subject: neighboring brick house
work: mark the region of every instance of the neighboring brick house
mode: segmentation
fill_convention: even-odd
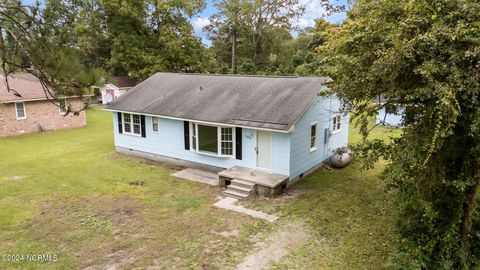
[[[12,91],[8,91],[3,77],[1,77],[0,88],[0,137],[12,136],[43,131],[48,131],[61,129],[82,127],[86,125],[86,116],[85,111],[81,111],[78,117],[72,114],[64,115],[68,106],[72,110],[81,109],[83,106],[83,99],[79,97],[71,97],[59,98],[57,105],[48,100],[38,79],[32,75],[28,74],[17,74],[9,78],[9,84],[10,88],[16,90],[22,97],[16,96]]]

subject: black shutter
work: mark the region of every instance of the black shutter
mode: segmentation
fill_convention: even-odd
[[[238,160],[242,160],[242,128],[238,127],[235,128],[236,144],[236,159]]]
[[[188,121],[184,121],[184,142],[185,148],[186,150],[190,150],[190,144],[189,127],[189,123]]]
[[[145,122],[145,115],[142,115],[140,116],[141,120],[141,136],[145,138],[146,137]]]
[[[118,127],[118,131],[121,135],[123,133],[122,122],[122,113],[118,112],[117,113]]]

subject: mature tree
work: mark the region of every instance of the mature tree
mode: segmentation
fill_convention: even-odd
[[[38,78],[42,84],[47,98],[53,100],[60,95],[82,95],[88,87],[97,82],[101,74],[97,69],[84,65],[80,60],[78,50],[71,42],[70,29],[73,25],[72,12],[59,13],[55,11],[61,4],[57,2],[47,5],[36,4],[32,5],[25,5],[18,1],[2,0],[0,4],[0,58],[3,77],[8,89],[18,96],[22,95],[20,90],[9,87],[9,78],[18,72],[29,72]]]
[[[222,66],[230,65],[231,72],[250,73],[283,75],[290,74],[309,75],[314,74],[317,68],[317,60],[314,54],[314,48],[324,42],[318,33],[327,31],[334,26],[320,19],[313,28],[297,29],[295,25],[304,8],[299,1],[274,1],[252,0],[220,0],[215,3],[218,12],[210,17],[210,23],[205,28],[208,32],[219,63]],[[349,6],[341,5],[342,1],[332,0],[319,0],[327,15],[347,10]],[[293,38],[291,34],[292,30],[298,31],[297,37]]]
[[[395,258],[397,268],[410,269],[468,269],[480,265],[480,219],[478,195],[480,184],[480,2],[473,0],[381,0],[359,0],[350,13],[339,34],[319,50],[328,53],[333,81],[332,90],[354,108],[353,115],[366,139],[358,147],[358,155],[369,165],[379,158],[387,159],[388,164],[383,176],[397,199],[399,245]],[[379,108],[394,103],[404,107],[402,136],[388,142],[368,139],[371,118]],[[378,105],[370,101],[383,94],[388,98],[387,104]]]
[[[208,67],[205,63],[211,55],[206,52],[199,39],[193,35],[193,28],[188,20],[200,11],[204,6],[203,0],[193,1],[181,1],[173,0],[161,1],[145,0],[141,1],[133,0],[124,1],[108,0],[99,0],[105,12],[105,17],[110,39],[112,43],[111,57],[109,63],[114,73],[128,73],[138,78],[143,79],[158,71],[195,72],[201,72],[208,71]]]
[[[251,36],[253,45],[252,52],[252,62],[257,63],[259,59],[259,55],[262,51],[261,45],[265,34],[273,28],[282,28],[288,30],[293,30],[295,21],[304,11],[304,6],[301,5],[298,0],[256,0],[248,3],[250,4],[246,6],[246,13],[245,22],[251,32]]]
[[[230,66],[233,73],[237,73],[236,59],[237,51],[237,44],[240,33],[244,31],[245,25],[243,20],[245,15],[244,12],[246,1],[236,0],[224,0],[215,2],[216,11],[218,12],[209,17],[210,23],[204,28],[211,33],[212,37],[216,37],[218,39],[223,38],[227,43],[231,43]]]
[[[210,17],[210,24],[204,28],[209,32],[210,38],[217,54],[217,61],[223,63],[227,62],[227,55],[232,72],[236,73],[238,68],[241,73],[254,73],[263,70],[272,68],[268,66],[271,54],[277,54],[284,41],[292,39],[289,31],[294,29],[293,25],[299,15],[303,13],[303,6],[299,4],[299,0],[267,0],[220,0],[216,5],[218,12]],[[232,53],[225,54],[227,51]]]

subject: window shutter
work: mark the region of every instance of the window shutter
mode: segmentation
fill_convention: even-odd
[[[190,144],[189,127],[189,123],[188,121],[184,121],[184,142],[185,150],[190,150]]]
[[[145,122],[145,115],[142,115],[140,116],[141,120],[141,136],[145,138],[146,137]]]
[[[118,112],[117,113],[118,127],[118,131],[121,135],[123,133],[122,124],[122,113]]]
[[[242,128],[238,127],[235,128],[236,144],[235,148],[236,154],[236,159],[238,160],[242,160]]]

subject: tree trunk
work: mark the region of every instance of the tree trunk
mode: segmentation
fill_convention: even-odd
[[[260,53],[260,38],[259,34],[254,34],[253,37],[253,43],[254,47],[252,60],[254,64],[257,64],[258,57]]]
[[[468,269],[468,263],[470,255],[470,247],[468,242],[468,238],[470,234],[471,229],[472,217],[476,207],[476,201],[478,193],[480,189],[480,176],[478,170],[480,167],[480,162],[476,162],[473,169],[474,171],[474,177],[475,181],[473,185],[468,189],[466,194],[467,198],[466,202],[464,203],[463,210],[463,216],[460,230],[461,234],[461,242],[464,255],[464,262],[463,269]]]
[[[233,73],[235,74],[237,73],[236,60],[237,41],[237,30],[235,29],[234,28],[233,33],[232,47],[231,58],[231,68]]]

